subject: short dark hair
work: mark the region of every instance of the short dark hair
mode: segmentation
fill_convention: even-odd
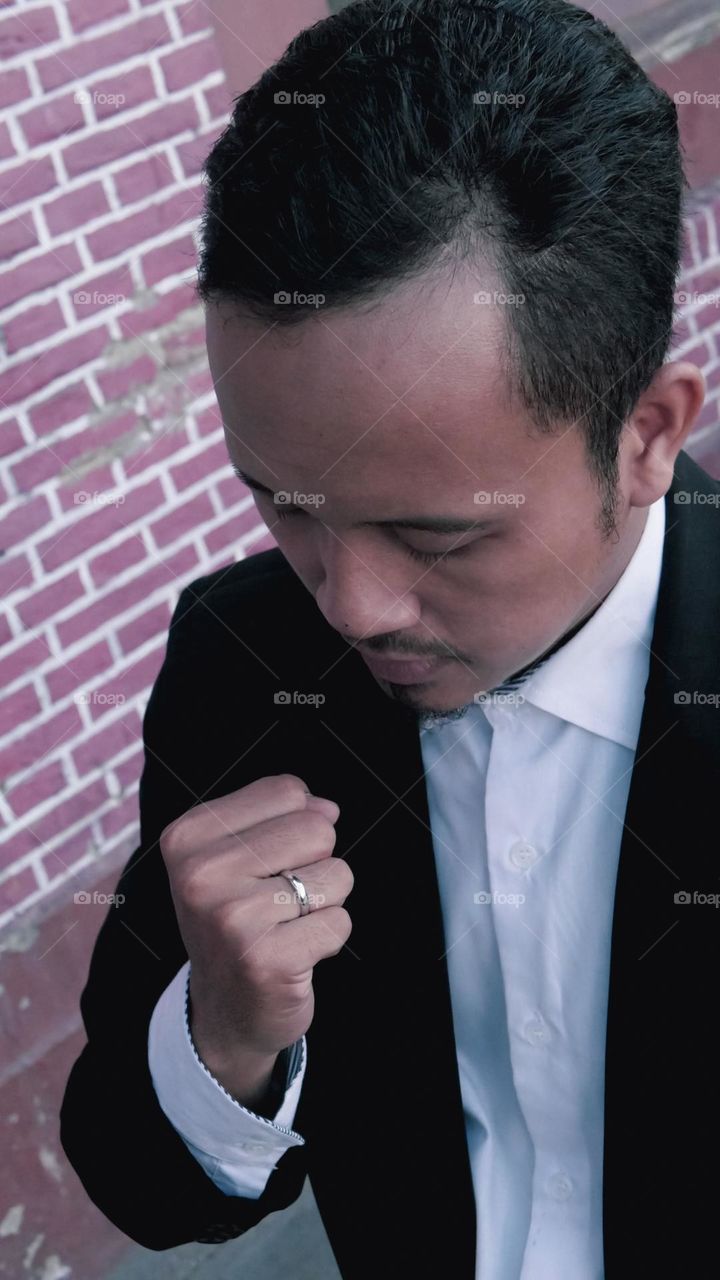
[[[301,32],[252,87],[234,99],[231,121],[207,155],[197,292],[203,302],[236,302],[238,311],[287,326],[314,313],[293,295],[323,294],[325,309],[380,299],[392,285],[461,259],[492,262],[507,294],[526,301],[507,307],[507,373],[537,429],[554,433],[560,423],[581,423],[590,466],[603,494],[602,520],[605,537],[614,529],[618,444],[622,426],[667,353],[672,339],[674,292],[682,249],[682,205],[685,188],[675,104],[652,82],[612,31],[588,12],[560,0],[359,0]],[[280,290],[292,299],[277,305]]]

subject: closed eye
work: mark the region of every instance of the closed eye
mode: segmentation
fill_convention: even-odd
[[[398,537],[398,542],[412,559],[425,564],[433,564],[445,558],[452,556],[457,556],[471,549],[475,544],[471,543],[455,548],[451,547],[435,552],[420,550],[411,546]],[[281,520],[305,514],[302,510],[277,508],[276,519]]]

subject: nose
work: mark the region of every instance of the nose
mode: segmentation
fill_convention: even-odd
[[[410,593],[403,594],[403,586],[395,569],[392,573],[377,557],[371,559],[367,552],[362,552],[332,537],[324,546],[322,557],[324,576],[315,593],[316,603],[329,624],[342,635],[360,639],[417,626],[421,614],[417,598]]]

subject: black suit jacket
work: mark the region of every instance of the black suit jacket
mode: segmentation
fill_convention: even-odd
[[[345,1280],[441,1272],[459,1280],[475,1280],[475,1209],[454,1040],[443,930],[416,718],[383,694],[360,658],[329,626],[277,548],[201,578],[183,590],[170,625],[167,652],[144,716],[145,761],[140,790],[141,839],[116,886],[125,903],[109,908],[96,943],[80,1004],[88,1041],[69,1075],[61,1113],[61,1142],[92,1200],[119,1229],[150,1250],[231,1238],[297,1198],[308,1173],[331,1244]],[[720,485],[681,452],[669,496],[662,572],[643,716],[627,807],[614,903],[607,1031],[603,1216],[606,1278],[718,1274],[718,1167],[720,1160],[717,978],[720,912],[712,906],[674,901],[675,893],[719,892],[718,795],[720,788],[720,708],[706,698],[720,692]],[[316,1013],[308,1032],[308,1066],[294,1125],[307,1142],[283,1155],[259,1200],[225,1196],[208,1178],[160,1110],[146,1061],[148,1025],[156,1000],[187,957],[180,937],[158,840],[166,824],[199,801],[226,794],[259,777],[284,772],[300,775],[312,790],[339,802],[335,855],[348,859],[356,880],[346,904],[354,924],[347,946],[315,968]],[[325,695],[323,705],[274,703],[274,693],[294,690]],[[676,504],[677,490],[696,497]]]

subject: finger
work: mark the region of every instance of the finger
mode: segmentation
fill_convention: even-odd
[[[197,802],[163,831],[163,842],[168,847],[171,830],[174,851],[194,850],[199,839],[206,845],[233,834],[239,834],[271,818],[305,809],[308,795],[304,781],[295,775],[284,774],[263,777],[227,795],[210,800]]]

